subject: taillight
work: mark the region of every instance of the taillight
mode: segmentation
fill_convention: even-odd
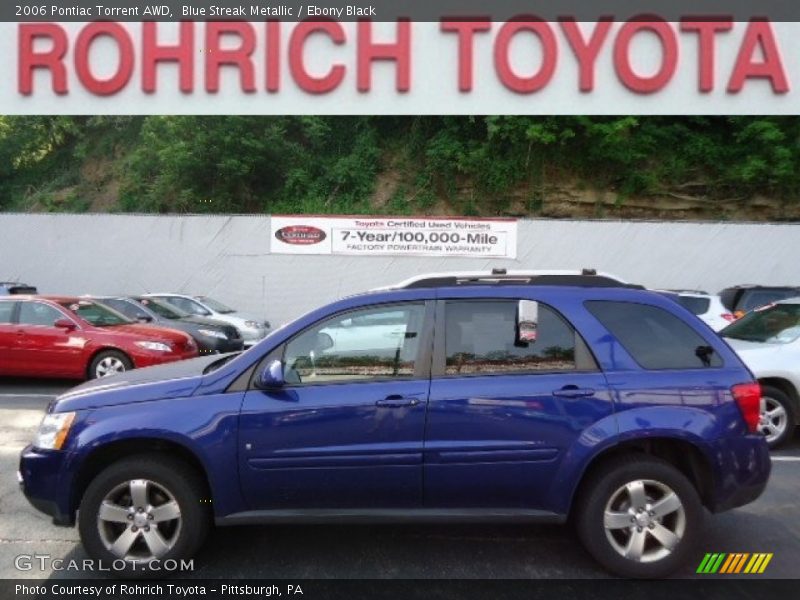
[[[732,394],[737,403],[750,432],[755,433],[757,430],[760,416],[761,388],[760,384],[755,382],[734,385],[731,389]]]
[[[735,315],[731,313],[724,313],[720,315],[723,319],[729,322],[731,322],[736,321],[738,317]]]

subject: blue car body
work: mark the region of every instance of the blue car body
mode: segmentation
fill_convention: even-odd
[[[658,294],[636,289],[509,285],[497,286],[468,285],[380,291],[347,298],[312,312],[274,332],[250,350],[203,374],[220,357],[208,357],[134,371],[84,384],[60,396],[47,410],[58,412],[75,411],[77,416],[62,451],[26,447],[20,460],[21,486],[31,502],[61,525],[73,525],[82,494],[93,475],[115,458],[142,448],[158,448],[183,458],[205,473],[217,524],[280,520],[311,520],[332,515],[371,519],[565,519],[587,470],[593,462],[630,445],[677,447],[706,507],[716,513],[757,499],[767,483],[771,464],[763,436],[750,433],[730,389],[754,378],[727,344],[688,311]],[[329,316],[356,308],[400,302],[423,302],[425,311],[421,356],[414,377],[400,380],[258,389],[252,382],[261,366],[299,332]],[[440,368],[443,300],[530,299],[556,308],[584,339],[599,369],[566,373],[443,375]],[[677,316],[704,339],[719,359],[719,366],[701,369],[644,369],[586,306],[589,301],[627,302],[655,306]]]

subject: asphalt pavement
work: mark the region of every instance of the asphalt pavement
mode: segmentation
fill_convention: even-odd
[[[212,533],[202,552],[194,559],[194,571],[180,575],[189,578],[274,578],[297,579],[328,578],[504,578],[569,579],[609,577],[583,549],[570,527],[551,525],[337,525],[221,527]],[[86,572],[41,570],[34,560],[30,570],[19,570],[15,565],[31,563],[17,557],[38,556],[80,560],[87,558],[75,529],[57,527],[30,506],[19,491],[15,476],[19,451],[30,441],[49,400],[75,383],[0,379],[0,578],[87,577]],[[693,573],[706,552],[769,552],[775,554],[762,578],[797,578],[800,541],[800,433],[788,447],[773,454],[773,473],[767,490],[756,503],[719,515],[707,515],[704,539],[695,561],[679,573],[678,577],[713,577]]]

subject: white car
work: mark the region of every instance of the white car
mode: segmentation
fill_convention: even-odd
[[[736,316],[729,311],[722,303],[720,296],[692,290],[663,290],[662,293],[679,303],[706,323],[715,331],[720,331],[736,320]]]
[[[742,359],[762,385],[762,400],[760,426],[771,448],[779,446],[791,437],[800,417],[800,297],[777,302],[752,311],[723,330],[721,334]]]
[[[196,296],[168,293],[155,293],[146,295],[169,303],[189,314],[212,318],[234,326],[239,332],[243,340],[245,348],[251,347],[266,336],[270,329],[270,323],[262,319],[233,309],[207,296]]]

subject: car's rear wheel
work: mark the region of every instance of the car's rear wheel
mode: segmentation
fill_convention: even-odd
[[[90,483],[82,500],[79,511],[79,530],[82,542],[89,555],[123,575],[136,576],[164,573],[147,568],[155,559],[161,567],[168,559],[180,560],[190,558],[203,542],[210,526],[210,516],[207,504],[203,502],[206,492],[202,481],[186,463],[160,455],[143,455],[122,460],[106,468]]]
[[[114,350],[105,350],[97,354],[93,359],[90,365],[88,374],[90,379],[96,379],[124,372],[133,368],[133,363],[129,357],[120,351]]]
[[[758,429],[764,434],[769,447],[775,448],[787,441],[794,431],[796,419],[792,403],[787,394],[777,387],[767,385],[763,385]]]
[[[688,559],[700,535],[703,519],[703,509],[698,493],[690,481],[677,469],[665,461],[645,455],[635,455],[614,460],[603,465],[585,482],[576,509],[576,522],[579,535],[588,551],[610,572],[626,577],[647,578],[664,577],[674,572]]]

